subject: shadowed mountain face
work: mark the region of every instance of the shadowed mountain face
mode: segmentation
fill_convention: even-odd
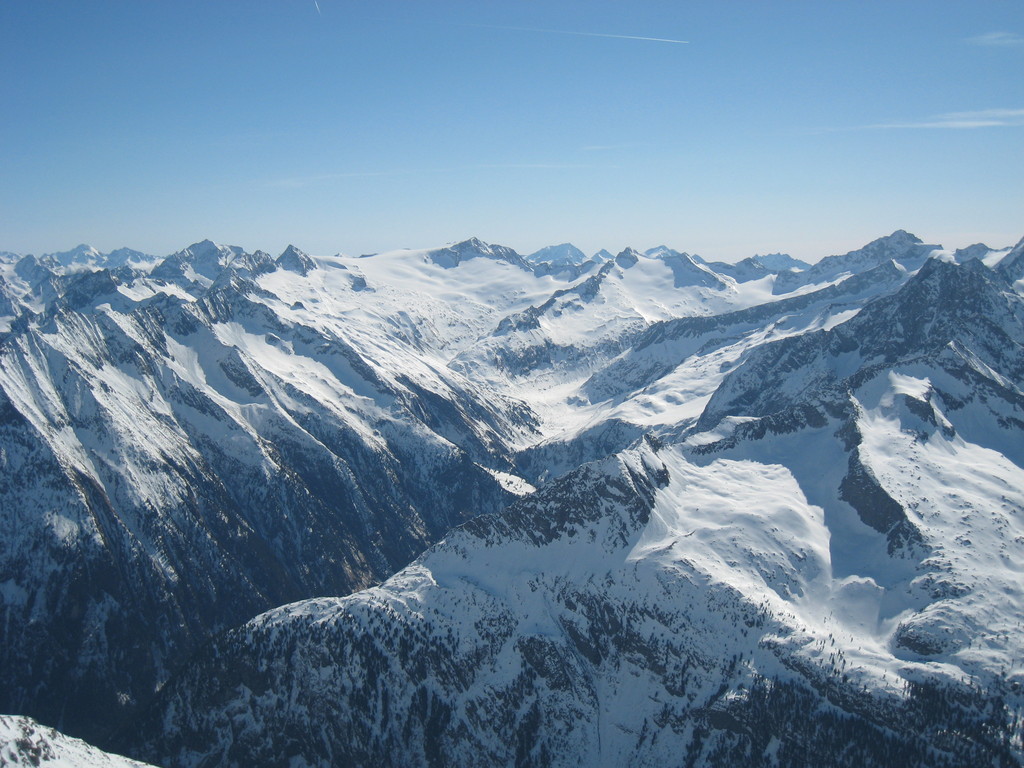
[[[2,265],[8,329],[0,339],[2,665],[4,706],[96,740],[100,746],[160,765],[709,765],[967,766],[1020,763],[1020,568],[1024,567],[1024,306],[1009,250],[978,249],[955,258],[903,232],[796,273],[775,258],[766,274],[745,281],[676,251],[626,251],[587,270],[566,245],[546,255],[568,260],[563,270],[475,240],[436,250],[317,260],[290,246],[279,258],[206,242],[183,250],[154,269],[63,271],[54,261],[9,259]],[[803,275],[794,294],[779,287],[785,275]]]

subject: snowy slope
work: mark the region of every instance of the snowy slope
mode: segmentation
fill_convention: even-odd
[[[848,388],[854,382],[898,361],[927,361],[960,383],[949,397],[988,400],[991,393],[1015,406],[1019,401],[1024,368],[1024,301],[999,274],[975,259],[960,266],[933,258],[898,293],[876,299],[856,316],[833,329],[796,337],[757,349],[743,368],[728,378],[716,392],[700,420],[707,427],[739,406],[751,417],[777,411],[803,397]]]
[[[1024,641],[1019,607],[1024,599],[1024,506],[1022,301],[1004,278],[975,259],[961,265],[932,259],[895,293],[876,299],[844,323],[753,347],[722,381],[699,418],[665,445],[652,438],[620,455],[582,466],[500,513],[469,521],[383,585],[348,597],[301,602],[272,611],[224,636],[166,689],[140,732],[125,738],[133,753],[171,765],[275,763],[292,757],[307,765],[709,765],[975,766],[1020,764]]]
[[[729,278],[716,275],[684,254],[658,252],[651,256],[627,249],[592,273],[554,292],[543,301],[503,318],[489,335],[481,337],[475,345],[455,356],[448,366],[507,392],[525,388],[535,393],[532,404],[540,413],[550,435],[579,426],[591,418],[589,414],[576,413],[576,405],[581,403],[580,388],[587,379],[612,359],[630,348],[651,325],[682,317],[708,316],[773,300],[769,282],[738,284]]]
[[[1020,522],[1006,529],[1007,514],[972,532],[996,536],[1002,552],[968,552],[936,578],[928,569],[905,589],[848,568],[830,546],[854,524],[809,500],[798,475],[766,458],[693,460],[679,447],[655,452],[645,449],[584,467],[495,518],[477,518],[380,587],[341,599],[325,599],[284,606],[229,634],[162,694],[158,710],[143,728],[150,741],[132,747],[166,765],[279,763],[291,755],[307,765],[712,765],[786,765],[809,759],[815,765],[893,765],[976,765],[1021,757],[1013,736],[1021,710],[1018,674],[1006,677],[1007,664],[1021,652],[1019,634],[998,621],[981,637],[955,636],[940,650],[925,648],[915,632],[939,631],[957,610],[973,619],[1001,616],[1015,624],[1020,581],[999,557],[1021,561]],[[1004,489],[1024,479],[1020,467],[992,466],[992,475],[969,490],[994,482]],[[913,574],[914,565],[897,558],[885,571]],[[1018,511],[1024,498],[1015,490],[1005,503]],[[988,589],[1010,590],[988,601]]]
[[[521,257],[505,249],[471,240],[445,248],[415,251],[397,251],[359,258],[335,257],[319,259],[320,268],[301,276],[280,270],[259,277],[257,282],[289,305],[299,302],[307,316],[337,331],[344,326],[367,331],[382,339],[394,334],[422,351],[437,353],[437,360],[449,358],[498,323],[504,313],[525,307],[564,284],[552,276],[536,277]]]
[[[7,768],[25,767],[40,768],[145,768],[145,764],[126,758],[104,752],[78,739],[69,737],[53,729],[42,726],[29,718],[0,715],[0,766]]]
[[[745,359],[747,354],[768,342],[829,328],[853,317],[868,300],[898,289],[910,276],[891,262],[825,287],[709,316],[684,316],[656,322],[634,336],[616,357],[594,355],[586,360],[590,365],[575,367],[576,379],[563,386],[537,392],[533,404],[546,423],[545,439],[521,452],[517,462],[524,476],[534,481],[543,475],[553,476],[589,460],[624,449],[645,431],[671,435],[690,429],[725,376]],[[530,385],[544,380],[535,376]]]

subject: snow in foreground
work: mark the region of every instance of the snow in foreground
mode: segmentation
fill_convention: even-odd
[[[145,768],[147,764],[102,751],[81,740],[67,736],[54,729],[46,727],[27,717],[0,715],[0,766],[31,766],[38,768]]]

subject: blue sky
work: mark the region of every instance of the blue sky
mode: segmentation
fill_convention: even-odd
[[[1024,235],[1024,6],[1017,0],[957,2],[625,2],[621,0],[481,2],[354,2],[342,0],[255,2],[4,0],[0,16],[0,250],[42,253],[87,242],[105,251],[125,245],[162,256],[202,238],[279,252],[289,241],[312,253],[355,253],[438,245],[473,235],[527,252],[568,240],[587,251],[665,245],[733,261],[756,252],[784,251],[809,260],[851,249],[900,227],[946,246],[1011,244]]]

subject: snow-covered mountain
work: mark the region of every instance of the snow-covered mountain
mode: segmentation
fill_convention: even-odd
[[[588,259],[584,253],[571,244],[566,243],[559,245],[545,247],[524,258],[530,263],[535,274],[540,275],[554,275],[565,280],[574,280],[585,274],[595,272],[605,260],[600,253]]]
[[[798,272],[807,269],[810,265],[787,254],[773,253],[774,254],[756,255],[744,259],[734,264],[719,262],[707,263],[708,267],[721,274],[729,275],[739,282],[761,279],[767,275],[785,272]]]
[[[54,258],[0,258],[0,595],[0,710],[29,714],[109,748],[162,765],[330,765],[1018,765],[1021,759],[1024,532],[1024,245],[947,252],[902,231],[809,267],[775,254],[732,270],[666,247],[590,260],[556,245],[542,258],[472,239],[441,248],[313,258],[291,245],[280,256],[202,241],[151,268],[65,268]]]
[[[668,443],[651,438],[632,450],[582,466],[501,513],[469,521],[383,585],[348,597],[304,601],[265,614],[222,637],[161,693],[158,706],[129,743],[138,753],[169,765],[276,763],[298,756],[309,765],[736,765],[1018,765],[1024,675],[1020,569],[1024,562],[1024,397],[1024,303],[1003,278],[976,260],[962,266],[933,260],[894,294],[875,299],[845,323],[760,345],[726,376],[694,425]]]
[[[797,272],[780,272],[774,284],[774,289],[777,294],[789,292],[804,286],[826,283],[882,265],[892,262],[907,270],[916,270],[940,246],[924,244],[918,237],[903,230],[898,230],[888,236],[880,238],[859,249],[840,255],[827,256],[808,268]]]
[[[313,325],[310,312],[263,289],[252,276],[293,283],[300,275],[285,268],[304,263],[292,252],[279,269],[269,257],[202,243],[169,258],[152,276],[121,277],[107,270],[77,273],[52,288],[57,297],[18,317],[0,346],[0,509],[0,584],[3,590],[3,642],[0,647],[0,709],[30,714],[93,738],[133,710],[178,663],[215,633],[282,602],[319,594],[344,594],[385,578],[462,520],[508,503],[523,485],[505,474],[513,465],[511,443],[534,430],[536,418],[523,402],[482,389],[383,331],[373,346],[345,329],[346,317],[334,315],[331,324]]]
[[[811,265],[799,259],[794,258],[788,254],[778,253],[772,253],[768,254],[756,254],[749,259],[754,263],[772,271],[799,270],[807,269]]]
[[[546,262],[559,266],[579,266],[588,260],[586,256],[580,249],[569,243],[545,247],[527,256],[528,261],[535,264]]]
[[[64,267],[82,266],[96,268],[114,268],[126,265],[146,267],[158,262],[158,258],[136,250],[123,247],[105,254],[88,244],[81,244],[67,251],[46,254],[43,258],[51,260]]]

